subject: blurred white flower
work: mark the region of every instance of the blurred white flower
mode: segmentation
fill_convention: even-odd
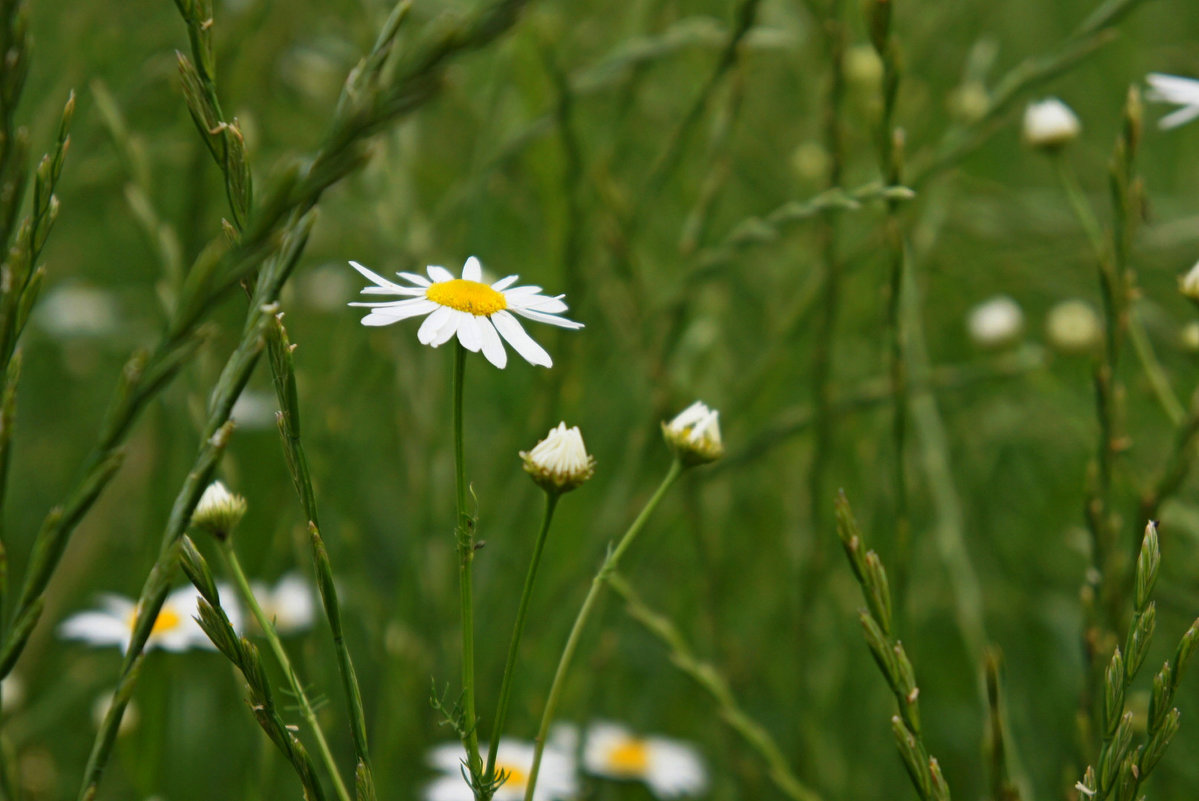
[[[230,492],[220,480],[213,482],[205,489],[193,512],[191,522],[193,527],[207,531],[215,537],[222,540],[228,536],[240,521],[247,509],[247,503],[244,497]]]
[[[412,286],[397,285],[354,261],[349,264],[374,284],[362,290],[363,294],[409,296],[399,301],[355,302],[349,305],[372,308],[362,322],[366,326],[380,326],[419,316],[426,317],[418,330],[418,341],[437,348],[456,336],[461,345],[471,352],[481,352],[497,369],[506,367],[507,355],[501,337],[530,364],[551,367],[552,360],[548,353],[527,334],[512,312],[531,320],[569,329],[583,328],[583,324],[558,316],[568,310],[561,296],[545,296],[537,286],[511,286],[519,277],[512,274],[489,285],[482,282],[482,266],[474,255],[465,262],[461,278],[456,278],[442,266],[427,266],[428,278],[414,273],[396,273]]]
[[[309,629],[315,620],[316,606],[314,590],[307,578],[295,571],[284,575],[272,588],[260,582],[251,582],[251,589],[266,617],[274,622],[276,631],[281,635],[295,633]]]
[[[584,769],[591,774],[616,779],[644,781],[658,798],[701,795],[707,787],[707,774],[703,761],[694,746],[684,742],[654,736],[636,737],[621,725],[609,722],[594,722],[587,729],[583,755]]]
[[[1008,295],[998,295],[976,306],[968,313],[967,326],[970,335],[975,344],[985,347],[993,347],[1007,344],[1018,338],[1023,326],[1023,313],[1018,303]]]
[[[425,801],[473,801],[474,796],[462,773],[466,753],[461,744],[456,742],[437,746],[428,753],[429,764],[445,773],[425,786]],[[567,801],[577,796],[578,788],[575,760],[570,753],[557,749],[551,744],[543,750],[536,787],[533,793],[533,801]],[[493,795],[494,801],[523,801],[534,756],[534,744],[520,741],[501,740],[497,751],[496,770],[508,777]],[[481,753],[487,753],[487,745],[480,744]]]
[[[40,327],[56,338],[91,337],[100,337],[111,333],[118,325],[119,315],[112,294],[103,290],[79,284],[68,284],[53,289],[36,305],[35,318]]]
[[[1194,301],[1199,301],[1199,263],[1196,263],[1187,273],[1179,277],[1179,291],[1186,297]]]
[[[710,408],[700,401],[696,401],[671,420],[662,424],[664,437],[673,451],[687,464],[699,464],[713,461],[720,458],[724,452],[719,424],[719,412]]]
[[[1083,300],[1072,299],[1058,303],[1049,311],[1046,322],[1047,337],[1051,345],[1064,352],[1071,353],[1085,352],[1091,350],[1098,342],[1102,333],[1102,327],[1099,319],[1092,307]]]
[[[25,685],[22,679],[16,674],[11,674],[0,681],[0,712],[8,714],[20,707],[25,698]]]
[[[100,599],[102,609],[78,613],[69,617],[60,624],[58,631],[60,636],[99,646],[118,645],[123,652],[127,650],[136,621],[136,602],[116,594],[103,594]],[[194,618],[200,596],[195,588],[189,585],[174,591],[168,595],[154,623],[145,647],[147,651],[157,648],[174,652],[181,652],[196,647],[211,649],[215,648]],[[222,606],[235,630],[241,631],[241,613],[232,600],[232,592],[230,588],[218,587],[222,600]]]
[[[249,390],[244,390],[238,397],[231,411],[230,416],[235,422],[239,430],[255,430],[274,429],[276,425],[276,413],[278,409],[277,399],[274,393]]]
[[[546,437],[529,451],[521,451],[520,455],[524,463],[524,468],[538,485],[550,492],[565,492],[577,487],[593,476],[595,461],[588,453],[577,425],[568,429],[562,421],[558,426],[550,430]]]
[[[1038,102],[1030,103],[1026,109],[1023,121],[1023,137],[1026,143],[1033,147],[1048,149],[1056,149],[1077,138],[1081,131],[1079,119],[1067,105],[1057,98],[1048,98]]]
[[[1178,127],[1199,117],[1199,80],[1151,72],[1146,78],[1151,90],[1147,94],[1147,99],[1151,101],[1169,103],[1181,106],[1160,120],[1159,127],[1163,129]]]
[[[1199,352],[1199,321],[1193,321],[1184,325],[1179,333],[1179,341],[1183,348],[1193,353]]]

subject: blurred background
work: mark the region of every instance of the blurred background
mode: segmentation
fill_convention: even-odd
[[[373,139],[371,162],[325,195],[312,240],[281,300],[295,353],[305,440],[366,704],[379,797],[415,798],[432,775],[423,755],[450,735],[429,705],[430,686],[456,688],[459,667],[449,391],[451,352],[418,345],[415,322],[363,329],[350,258],[385,274],[479,257],[487,270],[563,293],[583,331],[530,330],[556,359],[549,372],[512,358],[503,372],[474,357],[467,366],[467,465],[486,545],[476,560],[480,710],[492,707],[542,500],[517,458],[560,420],[579,426],[599,466],[594,479],[560,503],[533,602],[508,728],[513,737],[532,738],[564,638],[607,545],[625,529],[670,464],[658,424],[699,397],[720,410],[727,460],[685,475],[624,563],[627,578],[725,675],[744,706],[775,738],[801,778],[828,800],[912,797],[889,727],[894,703],[860,636],[860,596],[831,527],[833,494],[845,488],[869,541],[900,581],[898,633],[916,666],[927,741],[958,799],[987,797],[980,645],[1000,649],[1014,768],[1030,798],[1066,798],[1095,745],[1080,746],[1075,725],[1084,678],[1080,592],[1090,560],[1082,500],[1098,434],[1092,376],[1095,348],[1050,341],[1048,312],[1067,299],[1101,310],[1095,259],[1047,156],[1021,145],[1019,102],[962,162],[929,176],[902,210],[926,380],[912,390],[925,412],[909,429],[906,461],[912,544],[897,545],[892,408],[887,392],[887,254],[879,201],[837,216],[843,279],[833,336],[821,335],[824,224],[817,215],[748,241],[772,210],[826,190],[830,156],[821,133],[831,64],[816,3],[763,0],[728,69],[716,71],[742,3],[641,0],[618,4],[533,2],[505,37],[452,63],[440,98]],[[126,359],[160,333],[169,263],[190,263],[228,214],[220,177],[192,124],[179,87],[175,50],[188,51],[187,31],[172,2],[59,0],[32,6],[32,68],[18,115],[39,154],[48,146],[69,89],[78,103],[40,302],[26,335],[5,529],[11,575],[21,577],[38,524],[76,478]],[[171,503],[196,453],[205,400],[238,336],[246,301],[239,294],[212,315],[209,343],[138,421],[123,469],[78,530],[53,581],[41,625],[15,670],[22,697],[6,692],[5,734],[28,799],[73,798],[94,736],[93,705],[115,682],[120,652],[57,639],[54,627],[106,591],[136,596],[153,561]],[[226,113],[240,120],[256,177],[318,146],[345,76],[371,44],[390,7],[375,0],[228,0],[214,8],[219,91]],[[119,738],[100,798],[296,797],[295,778],[245,710],[241,679],[217,653],[150,653],[134,696],[139,720]],[[1054,52],[1095,6],[1092,1],[895,3],[893,27],[904,62],[895,122],[905,130],[907,162],[917,172],[951,133],[975,119],[1000,79],[1027,58]],[[610,594],[586,635],[560,710],[566,720],[611,719],[696,743],[708,761],[712,799],[777,797],[764,765],[717,717],[716,708]],[[1140,294],[1134,308],[1175,394],[1188,406],[1199,376],[1197,317],[1175,283],[1199,255],[1199,125],[1158,131],[1162,106],[1148,105],[1140,159],[1150,211],[1132,254]],[[1110,218],[1107,171],[1127,90],[1153,71],[1199,76],[1199,20],[1181,0],[1139,6],[1109,43],[1026,98],[1060,96],[1082,119],[1082,136],[1061,153],[1105,225]],[[236,545],[250,573],[267,581],[310,565],[304,521],[279,447],[269,369],[262,363],[234,414],[238,428],[218,473],[250,502]],[[1162,512],[1158,634],[1131,703],[1145,707],[1150,678],[1199,611],[1199,504],[1191,477]],[[1130,446],[1116,469],[1115,494],[1130,555],[1143,527],[1135,501],[1161,468],[1175,431],[1130,350],[1120,362]],[[846,4],[843,186],[875,182],[881,70],[855,2]],[[324,623],[287,641],[345,766],[353,754]],[[1183,728],[1147,787],[1150,798],[1189,798],[1199,792],[1199,678],[1191,672],[1180,694]],[[830,347],[828,446],[821,497],[813,497],[813,359],[820,344]],[[1023,323],[998,340],[970,334],[969,311],[999,294],[1019,304]],[[417,37],[434,16],[472,4],[416,1],[403,37]],[[647,798],[641,785],[591,784],[587,797]]]

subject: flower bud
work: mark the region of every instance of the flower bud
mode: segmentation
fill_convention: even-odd
[[[1060,351],[1068,353],[1084,353],[1093,349],[1098,343],[1102,334],[1102,326],[1095,312],[1089,304],[1081,300],[1073,299],[1059,303],[1049,311],[1046,322],[1046,331],[1049,342]]]
[[[247,504],[244,497],[230,492],[221,481],[214,481],[204,491],[193,513],[191,523],[194,528],[206,531],[219,540],[225,540],[232,532],[246,512]]]
[[[526,470],[537,484],[549,493],[563,493],[578,487],[594,474],[595,460],[587,452],[578,426],[568,429],[562,421],[558,426],[550,430],[546,437],[529,451],[519,452]]]
[[[1048,98],[1042,101],[1030,104],[1026,109],[1023,121],[1023,139],[1029,146],[1048,151],[1055,151],[1078,137],[1081,131],[1079,119],[1069,107],[1057,98]]]
[[[722,457],[724,452],[719,425],[719,412],[708,408],[702,401],[696,401],[670,421],[662,424],[664,438],[671,449],[685,465],[689,466],[712,462]]]
[[[1192,301],[1199,302],[1199,262],[1188,272],[1179,278],[1179,292]]]
[[[1000,295],[981,303],[970,311],[967,321],[967,326],[970,336],[974,343],[982,347],[999,347],[1010,343],[1019,337],[1023,324],[1023,314],[1018,302],[1005,295]]]

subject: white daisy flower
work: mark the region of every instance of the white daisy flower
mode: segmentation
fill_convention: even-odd
[[[260,582],[251,582],[251,589],[266,617],[274,622],[277,633],[284,635],[309,629],[314,623],[316,611],[315,594],[309,581],[299,573],[293,572],[285,575],[272,588]]]
[[[1056,149],[1077,138],[1081,131],[1081,127],[1078,117],[1067,105],[1057,98],[1050,97],[1038,102],[1030,103],[1026,109],[1023,121],[1023,137],[1030,146],[1048,149]]]
[[[1169,103],[1182,106],[1160,120],[1159,127],[1163,129],[1178,127],[1199,117],[1199,80],[1151,72],[1146,78],[1150,88],[1146,98],[1152,101]]]
[[[703,761],[694,746],[684,742],[655,736],[637,737],[621,725],[608,722],[595,722],[588,727],[583,752],[584,769],[590,774],[613,779],[644,781],[659,799],[701,795],[707,787],[707,774]]]
[[[505,368],[507,356],[501,337],[530,364],[552,367],[550,355],[527,334],[513,313],[531,320],[570,329],[582,328],[583,324],[558,316],[568,309],[561,297],[543,295],[539,286],[511,286],[519,277],[512,274],[489,285],[483,282],[481,262],[474,255],[465,262],[461,278],[456,278],[444,267],[432,265],[427,267],[428,278],[414,273],[396,273],[412,286],[397,284],[352,261],[350,265],[375,285],[362,289],[362,294],[408,296],[403,301],[355,302],[349,305],[372,308],[362,323],[368,326],[388,325],[411,317],[426,316],[418,331],[418,341],[437,348],[454,337],[470,352],[481,352],[497,368]]]
[[[589,479],[594,473],[595,461],[588,453],[577,425],[568,429],[563,421],[553,429],[529,451],[521,451],[520,455],[524,463],[524,468],[538,485],[550,492],[559,493],[574,489]]]
[[[1023,313],[1018,303],[1009,296],[998,295],[974,307],[970,312],[967,319],[967,328],[974,343],[983,347],[996,347],[1009,343],[1018,337],[1023,326]]]
[[[100,599],[102,609],[79,613],[65,619],[58,629],[60,636],[99,646],[118,645],[123,652],[127,650],[136,621],[136,602],[116,594],[103,594]],[[174,652],[182,652],[194,647],[214,648],[195,619],[199,594],[195,588],[189,585],[176,590],[168,595],[153,626],[145,647],[147,651],[156,648]],[[233,596],[231,588],[218,587],[223,600],[222,606],[235,630],[241,631],[241,617],[238,608],[229,601]]]
[[[473,801],[473,793],[462,773],[466,752],[459,742],[438,745],[428,755],[429,764],[445,773],[425,786],[424,801]],[[550,745],[543,750],[536,786],[533,793],[534,801],[567,801],[576,797],[579,792],[574,758],[570,753]],[[508,777],[493,795],[494,801],[523,801],[534,757],[534,744],[526,742],[502,739],[497,750],[496,771]],[[488,745],[480,743],[480,751],[485,754]]]

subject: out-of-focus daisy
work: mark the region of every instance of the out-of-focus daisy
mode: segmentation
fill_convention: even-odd
[[[58,629],[60,636],[99,646],[118,645],[124,652],[128,647],[136,620],[136,602],[116,594],[105,594],[100,597],[101,609],[79,613],[65,619]],[[197,614],[198,591],[188,585],[169,594],[156,619],[146,644],[146,651],[156,648],[181,653],[193,647],[214,648],[193,616]],[[221,588],[222,606],[236,630],[242,629],[239,610],[230,601],[232,595],[231,590]]]
[[[429,763],[446,774],[427,784],[424,797],[428,801],[473,801],[473,792],[461,773],[466,754],[461,744],[454,742],[435,747],[428,755]],[[575,797],[578,791],[577,773],[573,756],[551,744],[543,750],[537,782],[533,795],[534,801],[566,801]],[[534,756],[533,743],[501,739],[497,752],[496,770],[507,777],[492,797],[497,801],[521,801],[524,797]],[[480,744],[481,752],[487,753],[487,745]]]
[[[1080,353],[1089,351],[1097,345],[1102,334],[1102,325],[1094,309],[1087,302],[1077,299],[1072,299],[1058,303],[1049,311],[1046,321],[1046,332],[1049,342],[1058,350],[1069,353]]]
[[[700,464],[713,461],[720,458],[724,452],[719,424],[719,412],[710,408],[700,401],[696,401],[669,421],[662,423],[663,435],[671,449],[687,464]]]
[[[1018,337],[1023,325],[1023,314],[1020,306],[1011,298],[1005,295],[992,298],[974,307],[970,312],[967,319],[967,327],[972,340],[977,344],[984,347],[995,347],[1010,343]]]
[[[53,336],[63,339],[77,337],[100,337],[110,333],[117,328],[120,316],[112,294],[104,290],[80,284],[68,284],[56,288],[45,296],[37,307],[35,318],[40,326]]]
[[[311,627],[315,618],[315,601],[313,589],[309,581],[297,572],[285,574],[272,588],[260,582],[252,582],[251,586],[254,596],[268,619],[273,621],[277,632],[282,635],[304,631]]]
[[[1029,146],[1051,150],[1059,148],[1078,137],[1081,131],[1079,119],[1069,107],[1059,99],[1051,97],[1038,102],[1030,103],[1026,109],[1023,121],[1023,138]]]
[[[550,367],[553,361],[548,353],[527,334],[513,313],[531,320],[570,329],[582,328],[583,324],[558,316],[568,310],[561,296],[544,296],[538,286],[512,286],[519,276],[511,275],[489,284],[483,282],[481,263],[473,255],[465,262],[461,278],[456,278],[444,267],[432,265],[427,267],[428,278],[414,273],[396,273],[411,285],[393,283],[356,262],[349,263],[373,284],[362,290],[362,294],[407,296],[405,300],[353,302],[349,305],[371,308],[362,323],[369,326],[387,325],[412,317],[426,317],[418,330],[418,341],[437,348],[454,337],[470,352],[481,352],[497,368],[505,368],[507,356],[501,337],[531,364]]]
[[[1146,78],[1151,90],[1147,94],[1147,98],[1152,101],[1169,103],[1182,106],[1160,120],[1159,127],[1166,129],[1177,127],[1199,117],[1199,80],[1151,72]]]
[[[529,451],[519,452],[526,470],[537,484],[552,493],[560,493],[574,489],[590,478],[594,473],[595,459],[588,454],[580,432],[577,426],[568,429],[563,421],[553,429]]]
[[[615,779],[644,781],[658,798],[674,798],[680,796],[695,796],[703,793],[707,786],[707,775],[703,761],[694,747],[688,743],[656,736],[638,737],[621,725],[608,722],[595,722],[588,727],[583,752],[584,769],[590,774]]]

